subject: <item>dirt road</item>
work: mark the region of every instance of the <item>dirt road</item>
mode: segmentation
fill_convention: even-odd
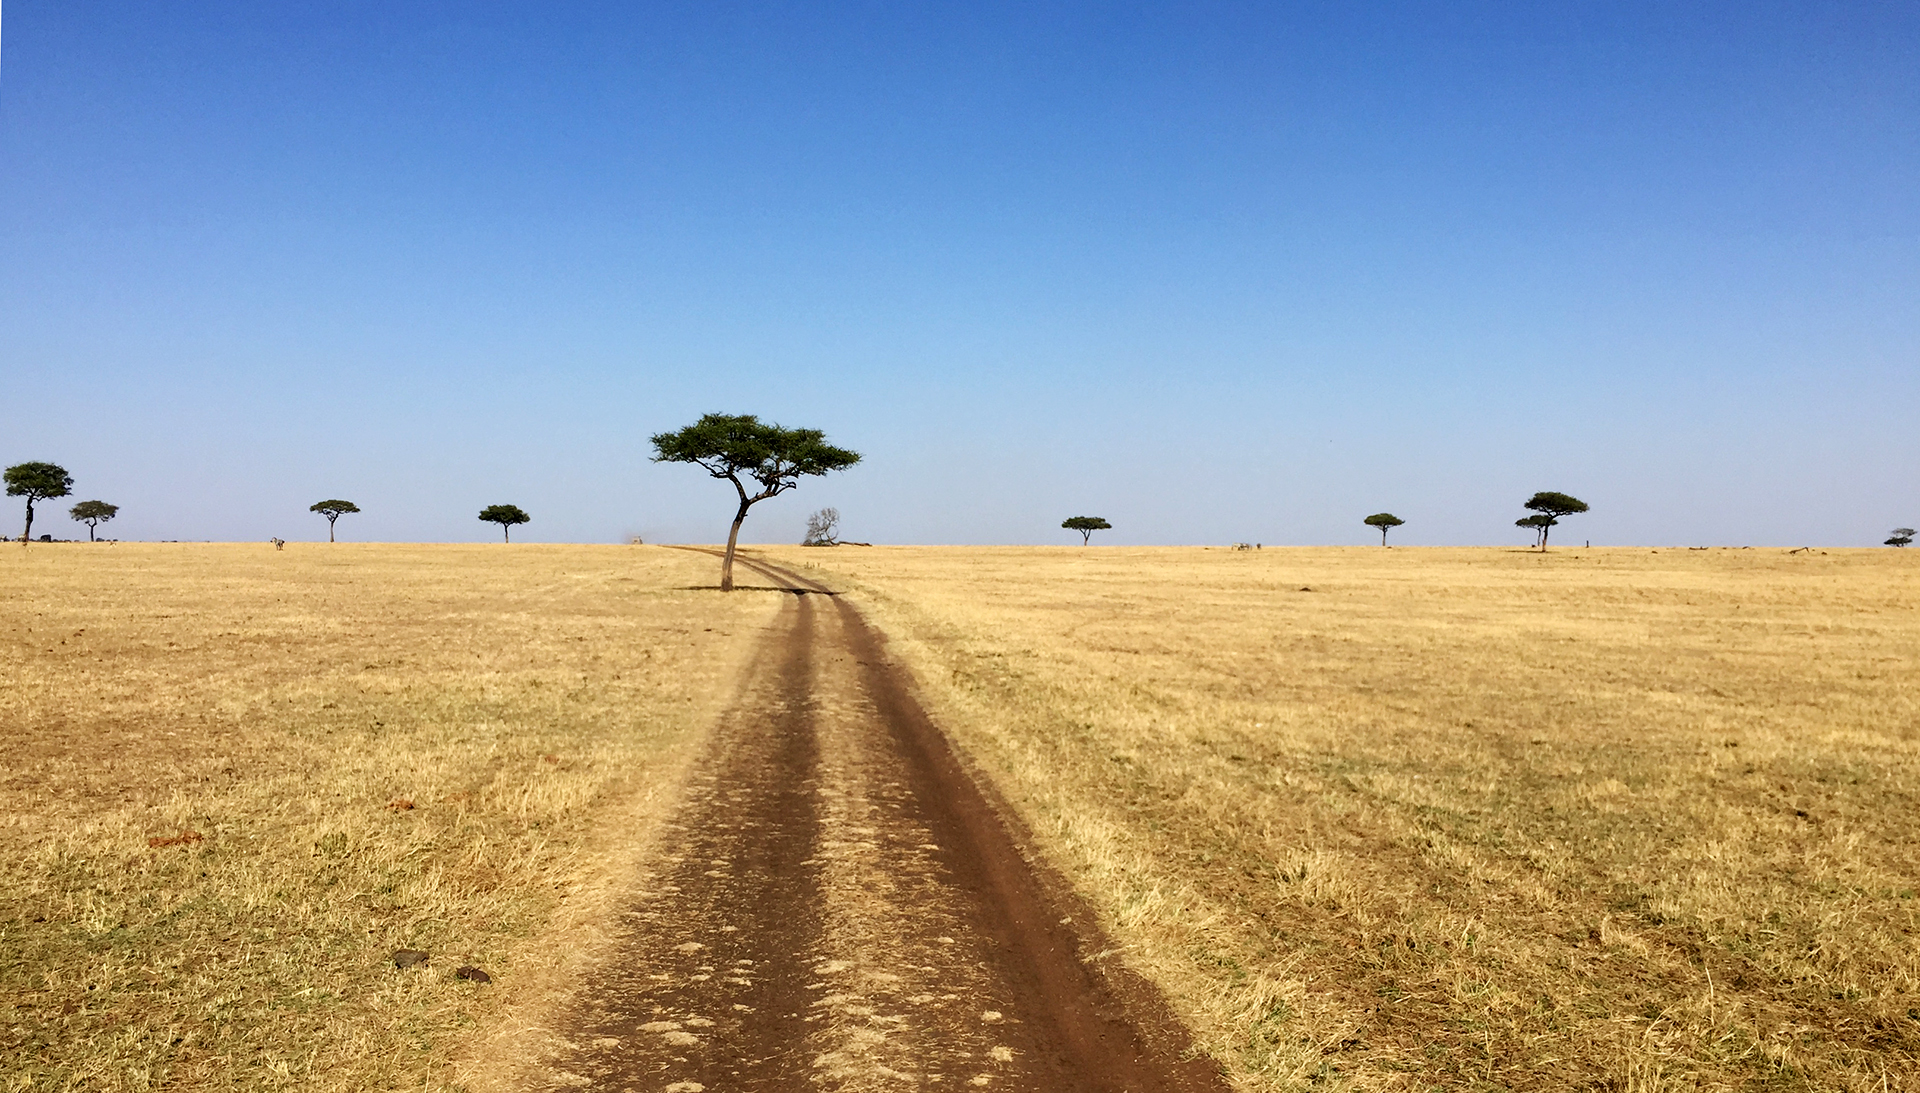
[[[1183,1058],[1187,1039],[1155,992],[1124,970],[1079,959],[1102,945],[1084,914],[1051,874],[1022,858],[1020,841],[965,772],[853,604],[788,571],[750,562],[770,583],[791,591],[668,832],[669,850],[624,916],[615,956],[584,985],[568,1036],[575,1049],[544,1076],[545,1088],[685,1092],[993,1087],[1031,1091],[1225,1090],[1211,1063]]]

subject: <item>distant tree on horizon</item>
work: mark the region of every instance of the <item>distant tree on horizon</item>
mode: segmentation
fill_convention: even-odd
[[[1077,531],[1083,535],[1083,546],[1088,545],[1093,531],[1110,529],[1112,525],[1102,517],[1075,516],[1063,521],[1061,526],[1066,529]]]
[[[362,511],[353,502],[337,499],[329,499],[310,506],[310,511],[318,513],[326,517],[329,524],[329,542],[335,542],[334,524],[341,515]]]
[[[1546,550],[1551,527],[1557,526],[1560,517],[1588,512],[1590,507],[1584,502],[1567,494],[1551,491],[1540,491],[1524,503],[1523,507],[1547,519],[1530,525],[1521,522],[1520,526],[1532,526],[1538,529],[1540,550]]]
[[[1387,546],[1387,532],[1392,528],[1403,525],[1405,521],[1390,513],[1381,512],[1367,517],[1363,520],[1364,524],[1377,528],[1381,534],[1383,547]]]
[[[1916,533],[1914,528],[1894,528],[1891,537],[1885,540],[1885,545],[1897,547],[1905,547],[1912,542]]]
[[[491,522],[501,525],[503,532],[503,541],[510,543],[510,526],[529,523],[531,518],[525,511],[514,505],[506,504],[489,505],[479,512],[478,519],[484,522]]]
[[[1546,530],[1558,523],[1551,515],[1537,514],[1516,520],[1515,526],[1531,530],[1535,537],[1535,548],[1544,549]]]
[[[698,464],[712,476],[730,481],[737,489],[738,507],[729,532],[720,583],[721,591],[733,590],[733,566],[739,531],[752,505],[796,487],[801,476],[821,476],[857,465],[862,459],[859,453],[827,444],[822,430],[784,427],[759,421],[756,415],[729,415],[708,413],[690,426],[653,436],[654,461]],[[750,495],[741,478],[752,479],[760,489]]]
[[[825,547],[838,545],[837,528],[840,518],[837,508],[826,507],[816,511],[809,516],[805,535],[800,545],[812,547]]]
[[[73,478],[62,466],[45,462],[27,462],[7,468],[4,473],[7,496],[24,497],[26,501],[25,526],[22,537],[22,543],[30,541],[35,502],[69,496]]]
[[[70,509],[70,519],[84,523],[89,527],[89,542],[97,541],[95,531],[96,525],[112,520],[117,514],[119,506],[97,500],[79,502]]]

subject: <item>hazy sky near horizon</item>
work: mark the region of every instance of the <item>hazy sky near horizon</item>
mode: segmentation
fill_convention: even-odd
[[[1111,519],[1110,543],[1368,543],[1367,513],[1400,514],[1399,543],[1522,543],[1520,501],[1540,488],[1575,493],[1594,506],[1558,535],[1601,543],[1875,544],[1920,513],[1920,5],[1891,3],[823,4],[13,2],[0,38],[0,463],[50,459],[76,474],[76,496],[122,504],[121,538],[324,539],[312,501],[345,496],[366,510],[339,523],[345,539],[497,539],[474,513],[502,501],[533,513],[515,541],[718,540],[731,513],[731,489],[688,467],[650,464],[647,437],[716,410],[823,428],[867,462],[755,509],[745,540],[795,541],[811,508],[837,505],[848,537],[879,542],[1078,542],[1059,521],[1083,512]],[[62,511],[35,530],[85,534]]]

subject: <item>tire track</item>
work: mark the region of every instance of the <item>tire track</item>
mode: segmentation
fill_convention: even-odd
[[[1027,860],[1019,825],[974,780],[912,695],[909,680],[850,601],[780,566],[740,559],[794,596],[783,609],[783,626],[764,641],[739,702],[722,721],[671,833],[680,836],[674,854],[627,916],[616,957],[582,989],[570,1037],[575,1047],[546,1088],[694,1091],[811,1089],[994,1088],[1040,1092],[1226,1090],[1213,1064],[1188,1057],[1188,1038],[1152,985],[1116,966],[1081,959],[1107,946],[1059,876]]]
[[[692,777],[685,803],[667,827],[670,851],[625,916],[612,958],[582,988],[568,1038],[576,1049],[542,1084],[551,1089],[594,1087],[695,1093],[698,1089],[759,1091],[799,1089],[806,1085],[806,957],[818,947],[820,897],[810,863],[820,836],[813,802],[818,756],[810,696],[815,613],[809,600],[797,597],[785,612],[785,627],[764,638],[741,702],[721,720],[706,759]]]

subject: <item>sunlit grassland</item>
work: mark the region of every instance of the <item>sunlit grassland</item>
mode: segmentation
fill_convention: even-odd
[[[507,1059],[538,1050],[544,1014],[593,947],[593,927],[626,880],[650,816],[675,798],[676,781],[777,597],[690,591],[713,580],[711,559],[653,547],[454,546],[37,544],[0,550],[0,1089],[415,1089],[491,1083]],[[396,971],[388,956],[403,946],[432,954],[425,969]],[[489,971],[491,986],[452,977],[464,963]]]
[[[847,548],[767,552],[843,582],[890,633],[936,714],[1032,826],[1038,845],[1097,907],[1125,958],[1163,984],[1205,1045],[1244,1088],[1920,1090],[1920,551],[1359,549]]]

